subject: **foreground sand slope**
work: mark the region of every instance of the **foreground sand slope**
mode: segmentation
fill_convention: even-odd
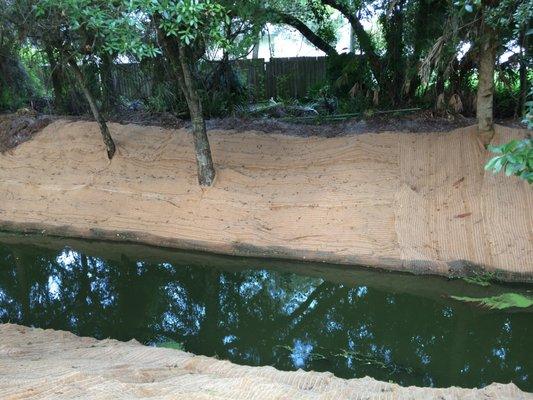
[[[112,161],[107,161],[96,123],[58,121],[48,126],[32,140],[0,156],[0,227],[11,229],[35,229],[54,234],[138,241],[160,245],[232,254],[311,259],[338,263],[380,266],[393,269],[446,274],[457,272],[472,264],[503,272],[502,279],[533,280],[533,190],[515,177],[493,176],[482,169],[488,154],[477,142],[474,127],[438,134],[385,133],[356,135],[334,138],[305,138],[249,132],[211,131],[210,136],[218,174],[214,187],[203,189],[198,186],[191,137],[183,130],[176,131],[153,127],[111,124],[110,128],[118,146],[118,153]],[[523,135],[524,131],[497,127],[495,144]]]
[[[97,341],[91,338],[81,338],[67,332],[30,328],[4,323],[0,328],[0,398],[5,400],[26,399],[174,399],[245,399],[252,400],[269,399],[388,400],[417,399],[434,400],[520,400],[533,399],[533,395],[521,392],[514,384],[493,384],[483,389],[463,389],[459,388],[435,389],[412,387],[405,388],[395,384],[380,382],[368,377],[348,380],[337,378],[330,373],[302,372],[283,372],[270,367],[253,367],[239,366],[228,362],[168,349],[146,347],[133,341],[127,343],[110,340]]]

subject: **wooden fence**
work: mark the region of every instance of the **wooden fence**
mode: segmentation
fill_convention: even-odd
[[[249,102],[264,100],[272,98],[291,98],[300,99],[308,96],[310,90],[324,84],[326,80],[326,57],[299,57],[295,58],[273,58],[267,62],[263,59],[248,59],[231,61],[233,68],[242,84],[246,89]],[[150,97],[153,93],[154,83],[154,74],[146,73],[146,68],[142,69],[139,64],[117,64],[113,71],[113,77],[116,93],[129,99],[142,99]]]

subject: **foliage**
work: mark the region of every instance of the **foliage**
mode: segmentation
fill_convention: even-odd
[[[35,9],[35,15],[41,26],[51,30],[61,42],[60,49],[68,56],[98,54],[105,52],[109,54],[121,54],[132,53],[139,57],[154,57],[158,51],[153,45],[143,40],[143,32],[144,28],[141,16],[131,13],[126,2],[111,2],[88,0],[38,0]],[[42,33],[46,42],[46,33]]]
[[[201,46],[198,48],[204,50],[207,43],[215,43],[221,46],[228,45],[227,41],[220,29],[220,25],[222,21],[229,23],[230,21],[225,9],[220,2],[213,0],[132,0],[131,3],[134,7],[131,11],[139,11],[149,16],[157,23],[159,28],[164,32],[166,36],[175,37],[182,45],[189,46]]]
[[[514,70],[509,73],[503,73],[499,71],[494,89],[494,114],[501,118],[512,118],[516,115],[519,103],[520,91],[521,90],[517,72]]]
[[[533,16],[533,5],[530,1],[503,0],[491,3],[486,3],[481,0],[458,0],[454,2],[455,10],[459,17],[463,17],[476,14],[483,11],[483,16],[484,22],[488,23],[493,28],[502,32],[512,28],[511,32],[517,34],[520,26]]]
[[[156,343],[156,347],[167,348],[177,350],[184,351],[184,348],[182,343],[171,340],[167,340],[167,341]]]
[[[290,1],[284,0],[270,0],[264,2],[259,6],[271,12],[265,16],[269,22],[278,22],[277,18],[280,14],[289,15],[304,23],[308,27],[318,36],[325,40],[328,43],[334,45],[338,39],[337,33],[342,21],[335,17],[331,8],[326,6],[322,0],[294,0]]]
[[[519,78],[520,59],[529,65],[530,37],[518,46],[518,34],[523,36],[533,15],[533,3],[525,0],[516,1],[484,2],[480,0],[435,1],[411,0],[377,2],[344,0],[251,0],[243,2],[228,0],[122,0],[110,2],[99,0],[0,0],[0,62],[10,58],[10,65],[0,66],[0,103],[12,109],[29,103],[35,95],[47,97],[51,91],[39,70],[44,64],[52,65],[62,80],[63,89],[53,95],[65,97],[53,103],[62,112],[84,112],[79,99],[68,71],[63,70],[70,57],[82,65],[93,96],[105,106],[108,86],[101,70],[103,58],[109,57],[112,63],[125,58],[134,61],[159,58],[161,44],[156,35],[156,27],[186,48],[208,115],[219,116],[230,114],[246,102],[246,80],[227,79],[235,75],[229,67],[214,73],[202,66],[215,58],[230,61],[248,56],[268,27],[275,23],[277,29],[296,28],[302,33],[302,26],[329,46],[335,54],[340,27],[348,19],[354,33],[354,52],[346,54],[348,48],[330,57],[327,75],[328,97],[338,99],[338,112],[364,111],[376,107],[382,109],[403,103],[409,106],[433,107],[438,96],[443,95],[447,105],[450,98],[460,98],[464,115],[473,115],[476,72],[477,40],[481,34],[480,23],[483,18],[496,30],[499,38],[499,51],[525,48],[497,67],[494,113],[499,117],[514,117],[523,105],[523,83]],[[178,105],[176,77],[166,74],[164,88],[161,81],[154,83],[155,90],[146,101],[151,109],[180,111],[184,108]],[[283,77],[277,80],[282,98],[289,98]],[[525,105],[530,111],[526,119],[533,128],[533,102]],[[366,25],[357,32],[357,26],[365,19],[372,22],[372,28]],[[373,51],[377,55],[378,73],[370,56]],[[24,88],[17,85],[25,74],[28,82]],[[424,80],[418,76],[421,60],[425,60],[422,69]],[[47,54],[48,46],[52,48],[52,61]],[[290,24],[292,18],[303,25]],[[316,92],[315,100],[325,97]],[[20,77],[12,80],[7,73]],[[168,60],[162,60],[168,70]]]
[[[530,137],[522,140],[513,140],[501,146],[489,146],[489,150],[500,155],[489,160],[485,167],[486,170],[492,170],[495,174],[503,170],[507,176],[515,175],[525,180],[529,183],[533,183],[533,141]]]
[[[531,98],[525,104],[525,111],[524,118],[522,122],[526,125],[529,130],[533,130],[533,86],[530,90],[528,97]]]
[[[470,302],[477,303],[482,306],[487,308],[492,309],[502,310],[512,308],[527,308],[533,306],[533,298],[525,296],[520,294],[514,293],[506,293],[497,296],[482,298],[478,298],[455,296],[451,296],[453,299],[464,302]]]
[[[328,59],[327,70],[327,74],[332,92],[334,95],[344,99],[356,99],[360,100],[365,98],[369,91],[375,88],[375,84],[372,79],[372,74],[365,59],[352,53],[348,54],[342,54]]]
[[[19,49],[20,45],[20,37],[23,37],[23,33],[17,23],[22,17],[21,9],[17,1],[4,0],[0,0],[0,111],[5,109],[10,110],[14,110],[27,104],[35,97],[36,93],[33,83],[21,60]]]
[[[464,277],[463,280],[468,283],[486,287],[487,286],[489,286],[491,282],[494,278],[494,274],[492,273],[485,273],[483,274],[476,274],[472,276]]]
[[[19,53],[20,60],[28,75],[29,80],[35,91],[36,95],[43,97],[50,94],[47,91],[43,81],[43,70],[46,66],[46,61],[42,53],[33,47],[27,44],[26,44],[20,48]]]

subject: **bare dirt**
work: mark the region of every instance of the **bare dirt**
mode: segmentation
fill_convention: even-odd
[[[52,118],[45,116],[37,116],[37,114],[28,110],[26,110],[16,114],[0,114],[0,152],[3,152],[13,148],[30,139],[38,132],[48,125],[52,120]]]
[[[377,115],[365,118],[355,118],[334,122],[322,122],[318,120],[314,124],[312,121],[294,122],[287,120],[271,118],[233,118],[213,119],[206,122],[209,129],[220,129],[238,132],[254,131],[268,133],[273,133],[304,137],[334,137],[367,133],[396,132],[412,133],[421,132],[445,132],[464,127],[470,126],[475,123],[475,119],[458,116],[443,117],[434,115],[431,111],[425,111],[404,115]]]
[[[351,118],[339,121],[291,121],[278,118],[260,117],[236,117],[214,118],[206,121],[207,129],[212,130],[223,130],[228,132],[239,133],[250,131],[261,133],[273,133],[291,136],[306,137],[316,136],[321,137],[334,137],[366,133],[395,132],[413,133],[438,132],[447,132],[460,128],[468,127],[476,123],[475,119],[452,114],[444,115],[436,113],[430,110],[422,110],[401,115],[395,114],[388,114],[369,116],[362,118]],[[0,114],[0,152],[8,150],[29,139],[35,134],[53,121],[60,119],[71,121],[94,121],[93,117],[89,115],[79,116],[39,115],[33,110],[23,109],[20,113]],[[109,116],[109,121],[123,125],[132,124],[170,129],[190,129],[190,121],[182,119],[169,112],[151,112],[143,110],[121,109]],[[518,129],[524,128],[520,121],[515,119],[497,121],[500,125]]]
[[[230,132],[244,132],[249,131],[305,137],[315,136],[324,137],[333,137],[365,133],[396,132],[414,133],[421,132],[446,132],[476,124],[475,118],[462,116],[461,114],[453,114],[438,112],[431,110],[419,110],[406,113],[392,113],[369,115],[357,118],[353,117],[338,121],[318,118],[305,120],[255,116],[238,116],[208,119],[206,123],[208,129],[223,130]],[[149,126],[156,126],[173,129],[190,128],[190,121],[182,119],[169,112],[156,113],[143,110],[135,110],[121,109],[110,116],[110,121],[122,124],[135,124]],[[506,119],[497,121],[499,125],[520,129],[524,128],[519,119]],[[84,120],[91,120],[90,116]]]
[[[210,136],[217,173],[215,184],[209,188],[200,188],[197,182],[192,140],[188,131],[129,125],[109,124],[119,152],[112,161],[107,160],[97,125],[91,122],[57,121],[17,148],[0,155],[0,228],[33,231],[57,235],[128,241],[228,254],[324,261],[343,264],[358,264],[398,270],[445,275],[465,275],[481,267],[505,280],[533,281],[533,190],[516,177],[495,176],[482,170],[488,154],[478,142],[475,128],[466,128],[447,133],[390,133],[349,135],[335,138],[313,137],[305,138],[265,133],[212,130]],[[497,127],[494,144],[525,135],[526,131]]]
[[[233,364],[229,362],[169,349],[148,347],[134,341],[122,342],[79,337],[67,332],[29,328],[11,324],[2,324],[0,328],[0,398],[5,400],[26,399],[99,399],[165,399],[208,400],[212,399],[287,400],[298,399],[345,400],[479,400],[533,400],[533,395],[521,391],[513,384],[502,384],[494,383],[482,389],[465,389],[453,387],[444,389],[402,387],[396,384],[377,381],[369,377],[346,380],[335,377],[330,373],[304,372],[283,372],[270,367],[250,367]]]

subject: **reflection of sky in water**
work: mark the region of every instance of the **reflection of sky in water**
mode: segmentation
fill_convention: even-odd
[[[364,323],[361,323],[356,332],[356,335],[361,339],[371,339],[375,336],[370,331],[368,325]]]
[[[51,299],[58,300],[60,297],[60,290],[61,280],[59,276],[56,276],[50,275],[48,279],[48,288],[49,296]]]
[[[343,328],[342,324],[338,322],[332,320],[328,320],[326,324],[326,329],[328,333],[333,333],[331,332],[342,330]]]
[[[223,338],[223,343],[225,344],[229,344],[236,340],[236,336],[234,335],[228,335]]]
[[[503,324],[502,330],[507,333],[511,333],[511,322],[512,321],[508,320]]]
[[[309,296],[316,290],[316,287],[310,287],[304,291],[299,291],[295,292],[291,298],[285,303],[282,309],[284,313],[288,315],[293,313],[301,304],[306,301]]]
[[[493,355],[501,360],[505,360],[506,356],[506,350],[502,347],[500,348],[496,348],[492,350],[492,353]]]
[[[67,249],[65,249],[61,254],[57,256],[56,260],[59,265],[63,266],[66,270],[71,271],[72,271],[72,266],[76,266],[77,262],[76,257],[77,253],[71,250]]]
[[[163,315],[162,322],[162,327],[166,332],[173,333],[180,333],[186,335],[192,335],[197,334],[200,329],[202,320],[205,316],[206,311],[205,306],[198,304],[191,304],[188,292],[183,286],[176,282],[172,282],[164,286],[163,290],[169,298],[168,309]]]
[[[292,351],[290,357],[295,368],[302,368],[306,365],[309,358],[313,350],[313,346],[310,342],[305,342],[297,338],[294,342]]]
[[[0,308],[0,318],[5,318],[8,316],[9,312],[7,306],[11,305],[13,303],[13,299],[9,298],[5,292],[1,287],[0,289],[0,305],[3,305],[7,308]]]
[[[42,296],[39,283],[36,283],[31,286],[29,293],[29,296],[31,304],[36,304],[34,303],[41,304],[43,301],[43,296]]]
[[[442,315],[448,318],[451,318],[453,315],[453,309],[450,307],[444,307],[442,310]]]
[[[139,276],[146,272],[147,267],[146,266],[144,262],[139,261],[135,263],[137,264],[136,265],[137,269],[136,271]]]
[[[251,279],[250,279],[245,282],[244,282],[240,285],[239,292],[240,295],[247,299],[251,299],[253,297],[258,293],[259,293],[262,288],[262,286],[260,282],[255,281]]]
[[[349,290],[348,294],[349,302],[354,304],[357,300],[362,298],[366,296],[368,292],[368,287],[364,286],[358,286],[360,287],[353,288]]]

